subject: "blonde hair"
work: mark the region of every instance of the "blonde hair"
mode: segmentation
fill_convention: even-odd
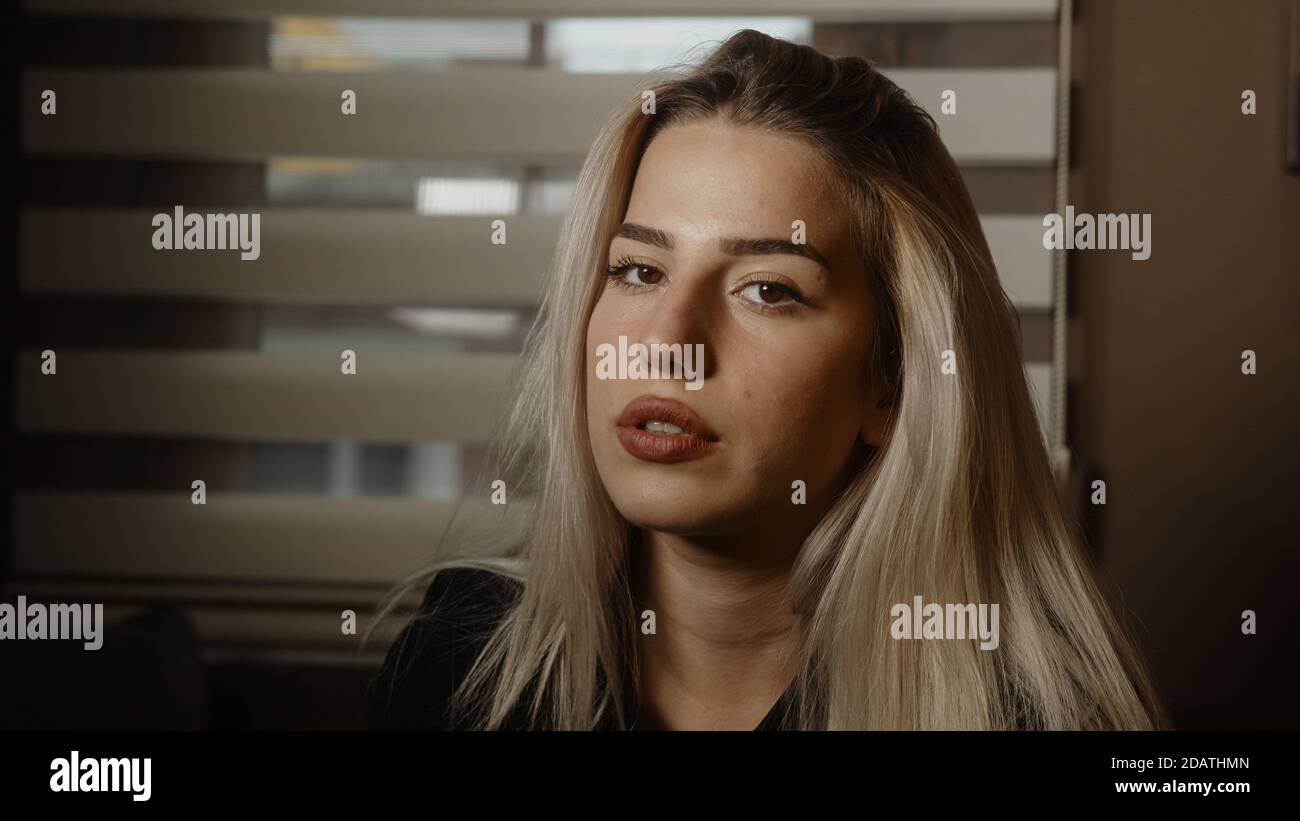
[[[480,540],[448,530],[435,562],[397,587],[382,610],[449,567],[476,566],[504,572],[525,582],[453,699],[456,714],[483,728],[497,728],[518,709],[538,728],[573,729],[627,725],[624,671],[638,669],[627,559],[633,531],[614,507],[596,473],[586,427],[584,338],[610,237],[624,215],[639,158],[653,135],[674,123],[716,117],[804,140],[826,160],[830,184],[856,214],[856,239],[877,298],[872,371],[891,394],[887,433],[802,545],[788,585],[798,624],[792,727],[840,729],[1145,729],[1164,726],[1164,714],[1133,641],[1108,606],[1056,489],[1027,387],[1015,312],[1001,287],[975,210],[931,117],[864,59],[837,58],[747,29],[732,36],[700,66],[654,83],[654,114],[644,114],[640,89],[632,90],[602,128],[581,170],[535,325],[525,345],[512,402],[495,449],[497,474],[509,487],[513,518]],[[1000,648],[982,652],[973,641],[895,641],[888,635],[889,607],[918,595],[931,602],[997,602],[1003,615]],[[956,352],[957,374],[940,373],[943,351]]]

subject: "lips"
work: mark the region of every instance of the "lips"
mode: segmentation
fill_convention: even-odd
[[[632,456],[648,461],[664,463],[679,462],[704,456],[717,448],[719,437],[692,409],[680,402],[651,396],[641,396],[626,406],[616,421],[618,439],[623,446]]]

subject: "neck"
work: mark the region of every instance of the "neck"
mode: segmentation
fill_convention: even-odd
[[[654,610],[656,632],[649,636],[637,630],[638,652],[641,662],[641,712],[654,724],[669,729],[754,729],[787,688],[794,674],[791,656],[796,622],[786,589],[797,548],[784,550],[747,538],[689,537],[644,530],[633,551],[632,582],[638,616],[646,610]]]

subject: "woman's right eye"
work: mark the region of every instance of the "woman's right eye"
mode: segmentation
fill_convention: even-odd
[[[622,260],[606,268],[606,278],[621,287],[633,288],[648,287],[658,284],[663,278],[663,273],[654,267],[627,260]]]

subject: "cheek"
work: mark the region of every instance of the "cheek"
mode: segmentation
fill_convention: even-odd
[[[622,395],[619,390],[620,384],[617,380],[601,379],[597,377],[598,350],[601,345],[616,345],[620,333],[626,334],[625,323],[610,307],[607,300],[601,299],[594,308],[587,324],[584,351],[584,400],[586,411],[588,432],[592,435],[592,447],[598,450],[608,445],[604,438],[594,435],[596,430],[608,424],[629,397]]]
[[[630,340],[634,332],[628,331],[632,324],[626,315],[626,311],[620,311],[619,300],[608,298],[609,294],[603,294],[594,306],[588,320],[585,339],[586,365],[589,379],[594,379],[595,364],[597,360],[596,352],[599,346],[603,344],[617,346],[619,335],[628,336]]]
[[[745,357],[741,377],[742,413],[752,446],[756,466],[803,465],[807,470],[824,461],[832,470],[856,438],[866,400],[865,355],[861,345],[853,339],[837,341],[828,340],[770,346],[760,355]]]
[[[589,392],[594,388],[598,389],[605,381],[596,379],[595,368],[597,360],[597,351],[600,345],[615,342],[618,334],[616,328],[618,324],[606,307],[607,301],[602,298],[594,307],[588,322],[585,340],[585,358],[586,380]]]

